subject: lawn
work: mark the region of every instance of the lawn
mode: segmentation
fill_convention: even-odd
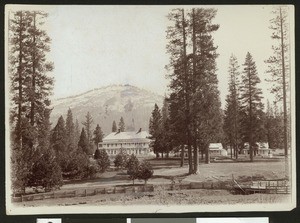
[[[229,204],[240,203],[274,203],[286,201],[290,199],[291,195],[275,194],[232,195],[229,191],[224,190],[200,189],[171,191],[159,190],[152,192],[140,192],[125,194],[99,194],[94,196],[65,198],[48,199],[40,201],[39,200],[19,203],[16,205],[29,206],[52,205],[104,205],[143,204],[224,204],[224,202]],[[199,174],[187,175],[188,170],[188,166],[179,167],[180,160],[176,159],[152,159],[148,161],[152,164],[154,171],[154,175],[147,183],[155,185],[159,188],[164,184],[171,184],[173,178],[177,184],[181,178],[181,183],[200,182],[229,182],[234,177],[238,182],[247,179],[280,179],[285,177],[285,165],[284,160],[262,160],[254,162],[225,162],[221,163],[215,162],[208,164],[200,163]],[[128,179],[126,171],[109,171],[100,175],[98,178],[84,181],[68,183],[61,187],[61,192],[79,189],[89,189],[105,187],[109,187],[127,185],[131,185],[132,181]],[[143,184],[143,181],[136,180],[134,184]]]
[[[148,161],[152,164],[154,171],[153,177],[148,182],[148,184],[170,184],[172,176],[173,177],[182,179],[182,182],[211,182],[232,180],[232,176],[237,180],[241,178],[261,176],[267,179],[277,179],[285,177],[285,163],[282,161],[276,161],[268,162],[264,161],[256,162],[243,162],[221,163],[212,163],[208,164],[200,163],[199,170],[199,174],[195,175],[187,175],[188,170],[188,166],[179,167],[180,160],[176,159],[152,159]],[[110,171],[100,175],[99,178],[66,184],[60,188],[62,189],[91,188],[105,186],[132,184],[132,181],[127,178],[126,171]],[[144,182],[136,179],[136,183],[141,184]]]

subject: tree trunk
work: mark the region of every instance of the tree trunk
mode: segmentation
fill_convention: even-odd
[[[198,174],[199,172],[199,152],[196,142],[194,142],[194,174]]]
[[[189,174],[193,174],[192,158],[191,141],[190,143],[191,138],[190,121],[190,105],[189,94],[188,75],[187,66],[186,47],[186,33],[185,26],[186,28],[184,13],[184,9],[182,9],[182,20],[183,48],[183,61],[184,65],[185,83],[185,113],[187,132],[187,140],[188,156],[189,170]]]
[[[209,147],[207,147],[205,151],[206,152],[205,157],[205,163],[208,164],[210,163],[210,156],[209,151]]]
[[[23,32],[22,34],[22,29],[20,28],[19,34],[19,48],[18,67],[18,100],[18,113],[17,118],[18,116],[17,125],[17,139],[21,150],[22,148],[22,139],[21,126],[22,108],[23,96],[22,92],[23,92],[22,84],[23,62],[23,49],[22,38]],[[21,10],[20,15],[20,27],[23,26],[22,25],[23,19],[23,15]]]
[[[283,25],[283,21],[281,7],[280,8],[280,21],[281,45],[281,50],[282,68],[282,74],[283,100],[284,118],[284,151],[286,158],[288,155],[288,151],[287,126],[287,115],[286,96],[286,80],[285,67],[285,63],[284,44],[284,40]]]
[[[195,85],[196,81],[196,37],[195,24],[195,20],[194,7],[192,10],[192,20],[193,24],[192,25],[193,29],[192,33],[193,51],[193,93],[195,93],[196,89]],[[193,125],[194,137],[193,141],[194,153],[194,168],[193,172],[194,174],[198,174],[199,170],[199,153],[198,149],[196,135],[197,137],[197,131],[196,120],[193,115],[193,122],[192,120]],[[196,102],[194,100],[194,107]]]
[[[33,127],[35,122],[34,118],[35,114],[35,94],[36,76],[36,63],[35,50],[37,50],[36,47],[36,27],[36,12],[33,12],[33,29],[34,27],[33,42],[34,46],[31,46],[35,48],[31,56],[32,56],[32,83],[31,99],[30,104],[31,102],[30,117],[30,122]]]
[[[159,153],[158,152],[154,153],[156,154],[156,158],[159,158]]]
[[[184,146],[182,146],[181,153],[181,158],[180,167],[183,167],[184,163]]]

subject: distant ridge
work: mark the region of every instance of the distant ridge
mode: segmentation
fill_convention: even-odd
[[[92,89],[83,93],[58,99],[54,99],[52,104],[53,108],[51,115],[51,123],[56,124],[58,118],[61,114],[65,119],[68,108],[72,109],[74,121],[78,118],[79,124],[81,124],[87,112],[89,111],[94,119],[93,128],[98,124],[100,125],[105,134],[110,133],[113,120],[115,120],[117,125],[121,116],[124,118],[126,126],[130,130],[132,129],[137,130],[141,128],[148,131],[149,119],[155,103],[160,107],[163,105],[163,96],[144,89],[142,89],[132,85],[127,84],[125,85],[111,85]]]

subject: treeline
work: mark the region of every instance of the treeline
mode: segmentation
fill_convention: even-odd
[[[84,127],[80,132],[78,120],[74,123],[71,109],[69,109],[65,120],[61,115],[55,126],[51,129],[50,117],[51,111],[51,102],[49,97],[52,93],[53,85],[53,77],[50,75],[54,68],[53,63],[47,60],[47,54],[50,50],[50,46],[51,40],[43,28],[47,14],[40,11],[18,11],[13,13],[13,18],[9,18],[9,54],[10,100],[10,126],[11,170],[12,186],[14,193],[25,193],[26,187],[38,186],[42,186],[48,189],[62,185],[63,179],[79,179],[90,177],[99,169],[89,157],[93,154],[93,144],[97,144],[102,141],[103,135],[101,128],[98,124],[93,132],[91,126],[93,122],[92,118],[88,112],[83,123]]]
[[[188,154],[189,173],[197,173],[199,165],[199,150],[207,164],[210,160],[208,147],[210,143],[220,142],[233,149],[233,153],[236,159],[240,151],[244,147],[245,143],[249,144],[250,161],[257,153],[256,142],[269,142],[270,148],[284,148],[287,156],[288,137],[287,132],[288,124],[286,90],[288,83],[288,79],[285,73],[289,70],[287,52],[288,48],[287,27],[287,12],[284,7],[280,7],[274,11],[275,15],[271,23],[271,27],[274,31],[271,38],[277,40],[273,47],[274,53],[266,62],[270,65],[267,73],[271,74],[273,85],[271,92],[276,93],[277,99],[274,104],[269,102],[267,109],[264,109],[262,91],[258,85],[261,81],[257,73],[255,61],[250,53],[246,54],[242,69],[240,69],[236,56],[232,55],[229,61],[229,92],[227,96],[225,110],[221,109],[216,71],[217,48],[214,43],[213,34],[220,27],[212,22],[218,11],[211,8],[194,8],[190,10],[180,9],[173,9],[168,16],[171,23],[167,30],[167,37],[168,41],[167,50],[170,56],[170,62],[167,66],[169,72],[168,76],[170,80],[169,90],[170,94],[166,98],[162,109],[155,105],[149,124],[149,131],[152,136],[154,152],[158,155],[164,153],[168,154],[170,150],[181,148],[182,159],[181,166],[183,165],[183,155],[186,147]],[[283,100],[282,106],[277,105]],[[279,112],[282,107],[284,112]]]
[[[10,134],[11,161],[12,165],[11,172],[13,184],[13,189],[16,189],[25,191],[25,187],[39,182],[48,187],[61,184],[61,171],[53,151],[49,149],[50,145],[50,123],[49,119],[51,110],[49,96],[52,92],[53,84],[53,79],[50,74],[53,69],[53,63],[47,60],[46,54],[50,49],[50,39],[42,27],[47,14],[40,11],[18,11],[13,14],[13,18],[9,20],[9,57],[10,97],[11,101],[10,106]],[[42,176],[47,175],[48,180]]]

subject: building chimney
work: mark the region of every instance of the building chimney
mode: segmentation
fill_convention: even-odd
[[[141,133],[142,129],[141,127],[136,134]]]

